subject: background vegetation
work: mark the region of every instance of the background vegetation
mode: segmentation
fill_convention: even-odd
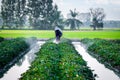
[[[63,18],[65,17],[60,13],[62,12],[58,10],[58,6],[55,4],[53,4],[53,0],[2,0],[1,3],[0,25],[0,29],[33,29],[46,30],[50,30],[54,29],[55,26],[59,26],[60,28],[64,29],[66,25],[69,29],[75,29],[73,30],[79,29],[83,26],[88,26],[93,28],[94,30],[99,29],[103,29],[104,25],[106,26],[104,27],[115,27],[120,28],[119,24],[120,22],[118,21],[104,21],[104,19],[106,16],[105,12],[103,8],[93,8],[89,9],[87,13],[83,13],[77,12],[77,10],[76,9],[72,10],[67,14],[67,18]]]
[[[104,39],[102,38],[107,39],[120,39],[120,34],[119,36],[120,32],[120,29],[113,29],[115,30],[111,29],[106,29],[102,31],[101,30],[93,31],[89,29],[82,29],[79,31],[66,31],[68,30],[64,31],[63,30],[63,35],[62,37],[66,38],[70,38],[70,39],[74,38],[74,39],[78,38],[76,39],[89,38],[100,38]],[[30,37],[45,38],[51,38],[55,37],[55,35],[54,31],[50,30],[1,30],[0,32],[0,36],[4,37],[5,38],[9,38],[24,37]]]

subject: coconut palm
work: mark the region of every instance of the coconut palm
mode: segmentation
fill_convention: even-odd
[[[70,29],[74,29],[78,28],[79,30],[79,28],[82,23],[80,20],[76,19],[76,16],[79,14],[75,11],[77,10],[75,8],[74,11],[70,10],[70,12],[71,18],[67,19],[65,23],[66,23],[67,26],[70,26]]]

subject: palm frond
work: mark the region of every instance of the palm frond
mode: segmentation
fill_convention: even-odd
[[[74,18],[79,14],[75,11],[77,10],[75,8],[74,11],[70,10],[70,13],[73,18]]]

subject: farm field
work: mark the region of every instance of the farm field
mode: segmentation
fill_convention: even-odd
[[[82,0],[74,0],[76,1],[68,0],[70,1],[64,0],[7,0],[1,0],[0,5],[0,63],[0,80],[120,80],[120,14],[119,16],[120,10],[118,7],[120,7],[120,0],[89,0],[84,1]]]
[[[19,80],[39,80],[37,79],[42,80],[49,80],[47,79],[52,80],[94,80],[94,76],[93,75],[92,70],[90,70],[86,63],[82,58],[77,52],[74,48],[70,41],[65,39],[62,39],[60,43],[59,44],[59,45],[56,44],[52,42],[50,42],[54,40],[50,40],[47,42],[42,46],[41,45],[41,50],[37,53],[37,57],[32,63],[30,68],[26,73],[22,74],[22,78]]]
[[[19,58],[20,60],[20,55],[22,57],[26,52],[29,47],[29,45],[25,42],[25,38],[15,38],[17,39],[5,40],[1,40],[0,43],[0,79],[6,71],[12,66],[14,65],[15,62],[16,64],[16,60],[17,62]]]
[[[63,31],[63,35],[62,37],[70,39],[72,38],[74,39],[78,38],[76,39],[91,38],[95,38],[110,39],[120,39],[120,29],[115,29],[111,30],[113,29],[98,30],[95,31],[91,30],[88,31],[87,29],[82,29],[84,30],[78,30],[80,31],[76,30],[75,31],[65,30]],[[9,38],[24,37],[30,37],[45,38],[53,38],[55,35],[53,30],[0,30],[0,36],[5,38]]]
[[[98,61],[102,63],[107,67],[113,70],[120,76],[120,54],[119,56],[120,50],[120,46],[119,48],[120,44],[120,40],[112,40],[98,39],[82,39],[81,42],[85,44],[88,48],[87,49],[90,55],[91,55],[97,59]]]

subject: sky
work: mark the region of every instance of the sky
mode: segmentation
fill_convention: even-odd
[[[70,9],[73,10],[76,8],[76,11],[80,13],[85,13],[91,11],[88,9],[93,8],[103,8],[106,15],[105,21],[106,20],[120,20],[120,0],[53,0],[54,4],[57,4],[58,5],[58,9],[59,9],[65,18],[67,15],[70,11]]]

